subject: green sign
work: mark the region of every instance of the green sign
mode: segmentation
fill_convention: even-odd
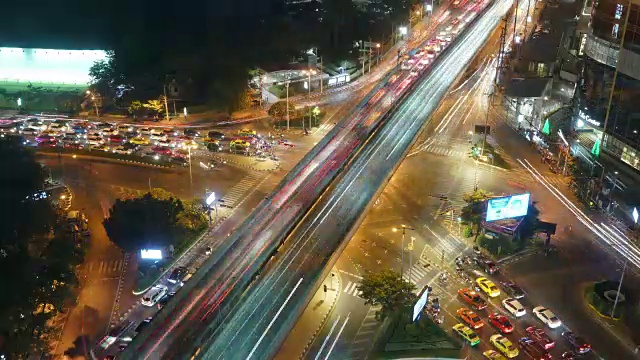
[[[543,127],[542,132],[543,133],[546,135],[550,135],[550,126],[549,121],[550,120],[546,119]]]
[[[600,151],[600,140],[598,139],[596,139],[594,144],[591,150],[591,152],[594,156],[599,157]]]

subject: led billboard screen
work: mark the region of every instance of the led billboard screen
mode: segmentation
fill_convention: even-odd
[[[141,252],[141,259],[161,260],[163,258],[162,255],[162,251],[157,249],[142,249]]]
[[[530,197],[530,193],[526,193],[511,196],[491,199],[489,199],[487,205],[486,220],[487,222],[500,220],[510,218],[514,218],[526,215],[528,210]]]
[[[419,317],[421,313],[427,302],[429,293],[429,288],[426,288],[424,292],[421,295],[414,306],[413,313],[413,321],[416,321]]]

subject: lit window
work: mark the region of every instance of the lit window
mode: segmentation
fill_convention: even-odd
[[[614,24],[611,33],[612,37],[617,39],[618,37],[619,28],[619,24]]]
[[[614,19],[621,19],[623,11],[624,6],[620,4],[616,4],[616,8],[614,17],[616,18]]]

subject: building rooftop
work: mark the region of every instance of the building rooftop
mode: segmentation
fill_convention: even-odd
[[[544,96],[553,79],[549,77],[547,78],[514,78],[505,84],[505,95],[510,97],[525,98],[540,98]]]

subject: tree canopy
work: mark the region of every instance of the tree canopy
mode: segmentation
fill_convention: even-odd
[[[20,142],[11,138],[0,139],[0,156],[3,160],[0,169],[4,175],[0,179],[0,211],[3,215],[0,219],[0,287],[3,291],[3,295],[0,299],[0,353],[16,359],[25,358],[31,353],[39,353],[47,348],[49,334],[51,330],[49,320],[73,300],[72,292],[77,283],[75,267],[82,262],[84,252],[82,243],[77,243],[73,236],[66,231],[65,220],[49,200],[33,197],[37,193],[41,193],[45,188],[46,170],[33,158],[33,153],[23,147]]]
[[[416,288],[414,284],[406,280],[397,272],[390,270],[383,270],[379,272],[373,272],[367,271],[357,289],[362,292],[360,296],[364,299],[366,305],[374,306],[381,305],[381,310],[375,314],[378,320],[382,320],[391,314],[401,311],[412,306],[418,298],[415,292]]]
[[[102,221],[107,234],[113,243],[127,252],[136,252],[141,249],[148,248],[160,248],[180,245],[186,234],[199,231],[205,228],[207,224],[207,219],[201,204],[198,200],[182,201],[174,195],[161,189],[152,189],[152,191],[139,197],[116,200],[109,212],[109,217]]]
[[[483,220],[482,216],[485,211],[486,205],[486,201],[494,195],[490,192],[486,191],[482,189],[478,189],[473,192],[464,194],[463,195],[463,199],[466,204],[463,208],[461,212],[461,216],[462,220],[473,225],[479,225]]]

